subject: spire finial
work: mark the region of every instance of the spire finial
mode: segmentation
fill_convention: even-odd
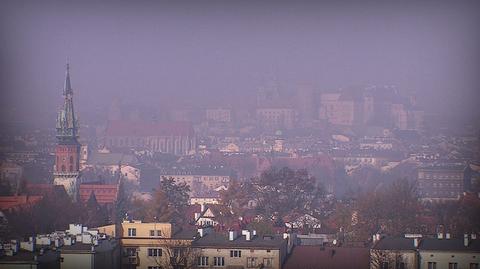
[[[66,69],[65,82],[64,87],[64,91],[63,91],[65,96],[69,94],[73,94],[72,87],[71,89],[70,77],[69,70],[70,68],[68,59],[67,58]]]

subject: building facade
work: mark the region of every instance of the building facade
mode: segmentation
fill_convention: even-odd
[[[200,268],[217,268],[264,268],[281,269],[289,252],[288,236],[279,235],[257,236],[255,231],[243,230],[240,235],[237,231],[230,231],[227,235],[212,232],[200,237],[198,240],[194,241],[193,246],[201,251],[197,260],[197,266]]]
[[[168,268],[178,263],[179,265],[186,264],[191,265],[195,263],[197,256],[190,246],[197,232],[183,232],[175,227],[172,223],[144,223],[140,221],[134,220],[132,221],[123,221],[116,230],[115,225],[99,227],[99,231],[108,234],[113,234],[118,233],[116,238],[120,238],[122,249],[121,268],[149,269]]]
[[[104,145],[108,148],[120,148],[147,149],[153,152],[169,153],[176,155],[187,155],[195,152],[196,146],[196,142],[195,133],[192,124],[185,122],[171,122],[159,123],[151,122],[129,121],[123,121],[110,121],[107,126],[104,139]]]
[[[457,200],[463,195],[464,189],[464,172],[465,166],[462,164],[427,164],[429,165],[424,165],[418,168],[417,173],[417,185],[420,198],[424,200],[438,201]]]

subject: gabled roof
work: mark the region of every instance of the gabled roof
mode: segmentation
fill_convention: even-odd
[[[92,194],[93,193],[98,204],[103,205],[108,204],[112,204],[116,202],[118,194],[118,184],[81,184],[79,190],[80,200],[85,203],[87,202]]]
[[[42,196],[17,195],[19,196],[0,196],[0,210],[15,209],[27,206],[30,206],[34,205],[39,202],[43,199],[43,196]]]

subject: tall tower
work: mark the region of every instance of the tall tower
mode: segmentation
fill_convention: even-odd
[[[67,63],[65,81],[63,90],[64,102],[63,106],[58,113],[56,125],[56,132],[57,144],[55,154],[56,156],[54,170],[54,184],[64,186],[65,190],[74,201],[76,201],[78,193],[78,188],[80,181],[79,163],[80,155],[80,144],[77,139],[78,137],[78,123],[75,117],[73,102],[73,91],[71,87],[69,70],[69,66]]]

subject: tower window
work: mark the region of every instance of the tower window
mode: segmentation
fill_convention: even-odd
[[[74,161],[73,156],[70,156],[70,164],[73,164]]]
[[[62,172],[65,172],[66,170],[65,164],[64,166],[63,164],[61,168]]]
[[[73,166],[71,164],[69,167],[69,171],[72,172],[73,170]]]

